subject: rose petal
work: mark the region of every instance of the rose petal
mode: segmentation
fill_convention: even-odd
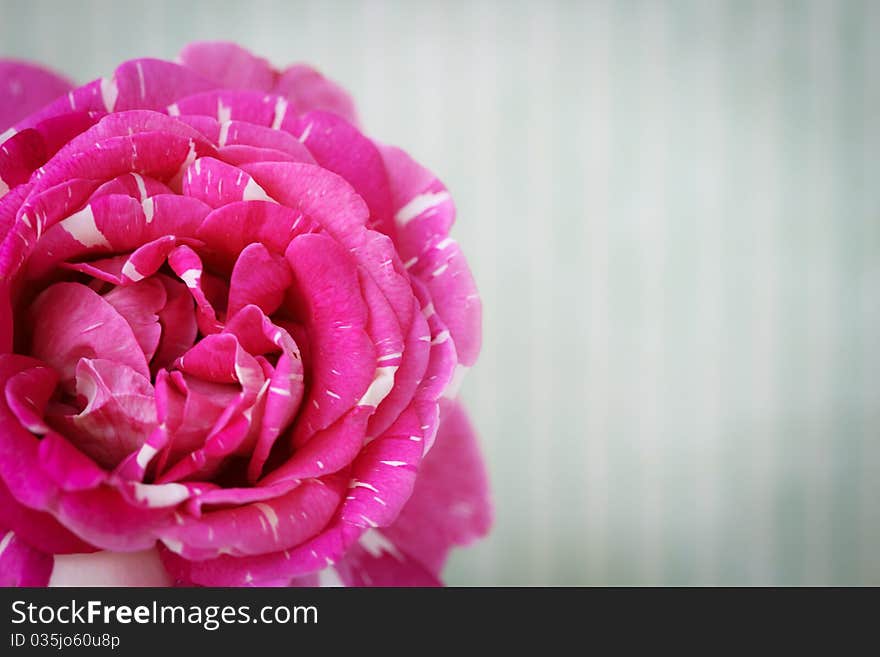
[[[367,313],[361,294],[354,263],[335,241],[323,235],[301,235],[292,241],[285,254],[294,277],[298,310],[309,333],[311,360],[309,366],[311,385],[306,404],[297,423],[294,442],[298,446],[304,444],[312,434],[332,424],[363,397],[373,377],[376,362],[375,349],[366,331]]]
[[[238,256],[247,245],[256,242],[261,244],[273,253],[283,254],[294,237],[315,230],[315,225],[301,213],[276,203],[261,201],[244,202],[232,203],[216,209],[207,216],[197,232],[197,237],[205,243],[212,253],[205,255],[206,260],[213,265],[230,272]]]
[[[223,329],[218,319],[214,307],[208,297],[206,285],[207,278],[200,258],[196,252],[184,245],[176,248],[169,254],[168,262],[172,269],[185,284],[197,306],[196,317],[199,328],[206,335],[216,333]]]
[[[190,95],[180,99],[169,108],[169,113],[184,115],[205,115],[216,119],[219,125],[231,120],[246,122],[265,127],[278,127],[286,112],[287,102],[277,96],[255,91],[223,89]]]
[[[237,201],[264,200],[269,199],[263,189],[247,174],[238,168],[211,157],[196,159],[187,169],[183,179],[183,190],[185,195],[197,199],[214,208],[220,207]]]
[[[344,89],[315,70],[308,66],[300,64],[289,67],[283,71],[278,77],[272,92],[288,99],[298,112],[304,112],[314,110],[321,110],[335,113],[354,125],[358,123],[355,107],[351,97]]]
[[[451,408],[441,424],[434,448],[424,459],[411,497],[395,523],[383,531],[389,540],[402,551],[415,558],[433,573],[439,573],[451,548],[467,544],[484,535],[491,524],[492,516],[486,472],[473,430],[461,405],[456,403]]]
[[[160,275],[155,278],[160,281],[165,289],[167,302],[164,307],[159,311],[158,316],[162,331],[159,345],[153,363],[154,370],[167,367],[184,353],[194,344],[198,332],[194,311],[194,302],[185,285],[166,276]]]
[[[249,482],[256,483],[276,441],[293,419],[300,406],[304,390],[301,360],[284,352],[280,357],[270,380],[258,438],[251,455],[247,474]]]
[[[71,385],[75,377],[75,371],[80,358],[101,358],[114,361],[129,367],[145,378],[150,378],[147,363],[130,326],[112,305],[86,286],[75,283],[58,283],[45,290],[30,307],[29,316],[32,327],[31,354],[56,368],[59,373],[63,384]]]
[[[351,524],[366,527],[386,526],[394,521],[411,494],[423,453],[423,435],[418,414],[409,407],[384,434],[367,444],[358,455],[352,466],[349,492],[342,509],[342,518]]]
[[[412,399],[427,370],[431,349],[429,328],[426,320],[420,311],[418,301],[413,299],[413,320],[407,337],[399,367],[395,374],[394,385],[388,395],[381,402],[369,422],[368,435],[373,436],[381,435],[401,413]],[[389,359],[389,364],[395,361]]]
[[[111,360],[82,358],[76,365],[76,381],[77,393],[85,399],[86,405],[78,415],[49,415],[48,419],[73,439],[79,449],[107,468],[113,468],[125,457],[139,448],[145,442],[157,425],[157,416],[153,387],[148,378],[130,367]]]
[[[309,480],[287,493],[273,499],[234,508],[205,513],[199,518],[183,518],[183,523],[168,527],[161,536],[164,544],[185,558],[201,559],[225,553],[234,556],[262,555],[267,552],[293,547],[312,537],[325,526],[342,497],[344,486],[340,479],[328,478],[324,481]]]
[[[391,216],[391,197],[388,177],[381,154],[372,141],[362,135],[360,131],[338,115],[321,111],[313,111],[296,117],[285,125],[285,129],[298,136],[320,166],[345,178],[365,201],[370,211],[370,223],[387,222]]]
[[[69,81],[55,73],[30,63],[8,60],[0,60],[0,132],[4,131],[21,119],[36,111],[73,88]]]
[[[447,237],[455,218],[455,208],[448,190],[432,173],[420,165],[401,149],[385,146],[378,146],[384,161],[390,186],[393,221],[379,224],[379,230],[393,237],[404,260],[417,259],[428,246]]]
[[[126,173],[110,180],[99,187],[91,196],[90,200],[102,196],[115,194],[127,195],[142,202],[152,196],[172,194],[172,190],[165,184],[153,178],[135,173]]]
[[[269,149],[283,152],[291,157],[295,161],[315,163],[314,158],[308,148],[293,135],[288,132],[247,122],[231,120],[219,125],[218,136],[218,146],[228,148],[238,146],[248,146],[261,149]]]
[[[206,78],[214,81],[218,86],[222,88],[267,90],[274,84],[275,74],[266,60],[255,56],[246,50],[235,44],[226,42],[193,42],[184,47],[179,56],[182,63],[196,71]]]
[[[38,450],[41,468],[49,474],[61,489],[67,491],[74,491],[94,489],[106,480],[108,474],[103,470],[91,459],[75,447],[63,436],[54,432],[50,432],[40,441]]]
[[[171,62],[156,59],[144,58],[129,61],[120,65],[114,73],[112,82],[116,95],[115,102],[107,111],[121,112],[133,109],[146,109],[161,110],[178,98],[217,87],[218,85],[202,76],[188,67]]]
[[[19,503],[11,494],[2,479],[0,479],[0,525],[11,528],[29,544],[42,551],[51,554],[84,553],[95,549],[70,532],[48,513],[28,508]]]
[[[354,546],[346,553],[345,558],[333,567],[344,585],[352,587],[432,587],[441,586],[442,582],[427,568],[394,545],[381,530],[372,529],[365,532]]]
[[[347,549],[359,537],[363,530],[343,523],[335,523],[314,538],[293,549],[267,553],[258,556],[236,557],[225,555],[216,558],[197,561],[186,560],[167,550],[162,550],[161,555],[165,566],[178,583],[208,586],[287,586],[292,578],[315,572],[340,559]]]
[[[185,378],[182,373],[161,370],[157,376],[155,387],[160,435],[151,436],[148,443],[153,445],[151,451],[165,449],[158,465],[158,472],[162,471],[166,462],[173,465],[183,456],[202,446],[213,428],[222,429],[224,424],[220,420],[242,395],[239,386],[206,382],[194,377]]]
[[[62,263],[62,268],[85,273],[98,280],[105,281],[117,286],[127,286],[154,275],[161,268],[172,251],[177,247],[180,240],[171,234],[145,243],[134,250],[131,254],[106,258],[79,263]]]
[[[417,265],[410,269],[411,274],[425,282],[438,315],[447,326],[455,345],[459,361],[465,368],[473,365],[478,357],[481,345],[481,324],[482,308],[476,286],[466,261],[458,246],[454,241],[448,239],[439,243],[422,255]]]
[[[151,278],[128,286],[115,288],[103,296],[129,324],[147,360],[151,360],[158,346],[161,335],[161,327],[158,321],[158,313],[165,307],[167,300],[165,288],[159,280]]]
[[[22,131],[52,119],[62,117],[74,112],[92,112],[103,113],[107,111],[105,95],[102,91],[106,90],[106,85],[102,90],[102,80],[98,79],[76,88],[56,98],[38,110],[29,113],[14,126],[15,130]]]
[[[4,531],[0,528],[0,586],[7,587],[41,587],[47,585],[52,569],[52,556],[35,549],[22,540],[13,530]]]
[[[57,372],[49,367],[38,366],[18,373],[9,378],[5,386],[5,396],[9,409],[23,427],[32,433],[43,435],[49,430],[44,420],[44,415],[47,403],[54,393],[59,379]]]
[[[261,243],[251,243],[241,252],[232,271],[227,314],[232,317],[247,305],[256,305],[267,315],[271,315],[281,306],[287,289],[292,281],[292,275],[286,260],[281,256],[270,253]]]
[[[57,486],[52,480],[39,466],[38,448],[39,440],[22,426],[10,410],[5,395],[0,395],[0,475],[12,496],[28,507],[40,509],[45,507],[57,491]],[[5,389],[9,381],[20,373],[37,368],[46,368],[46,364],[32,358],[3,352],[0,356],[0,389]]]
[[[335,472],[349,465],[358,454],[364,442],[364,432],[371,409],[359,406],[352,409],[341,418],[328,427],[315,433],[305,445],[297,449],[291,458],[260,481],[259,485],[270,485],[286,481],[318,477]]]

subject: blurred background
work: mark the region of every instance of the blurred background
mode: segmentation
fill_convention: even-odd
[[[880,133],[880,3],[871,1],[655,0],[606,2],[385,0],[318,2],[235,0],[145,2],[0,0],[0,54],[41,61],[82,82],[110,73],[119,61],[139,56],[173,57],[189,39],[231,39],[280,64],[307,60],[352,91],[369,135],[404,147],[446,181],[459,207],[456,235],[469,258],[485,303],[484,351],[463,389],[486,454],[495,495],[496,525],[488,540],[453,555],[446,579],[457,585],[752,584],[880,584]]]

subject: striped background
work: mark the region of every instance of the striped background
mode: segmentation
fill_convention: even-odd
[[[309,60],[352,90],[372,135],[407,148],[445,178],[460,207],[456,235],[466,248],[485,300],[485,349],[464,390],[488,453],[498,518],[492,538],[453,557],[448,579],[455,584],[880,584],[880,183],[880,2],[812,1],[426,2],[217,2],[84,3],[0,0],[0,53],[44,61],[85,81],[111,71],[116,61],[142,55],[170,57],[190,38],[235,39],[276,61]]]

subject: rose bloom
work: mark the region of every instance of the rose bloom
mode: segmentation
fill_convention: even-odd
[[[436,585],[449,549],[485,534],[491,521],[484,468],[467,419],[454,397],[462,375],[475,361],[480,347],[480,301],[465,259],[449,235],[455,206],[443,184],[401,150],[377,143],[361,133],[349,95],[315,71],[300,64],[280,71],[232,43],[196,43],[185,48],[177,63],[148,59],[125,62],[112,75],[76,88],[56,75],[24,63],[0,61],[0,583],[6,585]]]

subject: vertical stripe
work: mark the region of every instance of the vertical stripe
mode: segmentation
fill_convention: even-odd
[[[583,132],[579,145],[579,158],[575,162],[582,176],[583,218],[573,224],[580,229],[582,285],[574,301],[575,311],[585,317],[586,365],[577,380],[584,396],[585,430],[580,439],[584,442],[585,452],[582,475],[585,488],[584,500],[580,513],[575,513],[573,522],[581,526],[579,558],[586,562],[586,581],[592,584],[608,584],[608,566],[613,549],[608,539],[611,480],[609,475],[610,383],[610,274],[609,249],[610,185],[611,133],[613,68],[612,55],[612,7],[605,3],[591,5],[574,21],[579,42],[591,44],[589,48],[583,47],[579,60],[583,72],[573,88],[578,89],[582,118],[578,124]],[[582,25],[586,34],[579,33]]]

